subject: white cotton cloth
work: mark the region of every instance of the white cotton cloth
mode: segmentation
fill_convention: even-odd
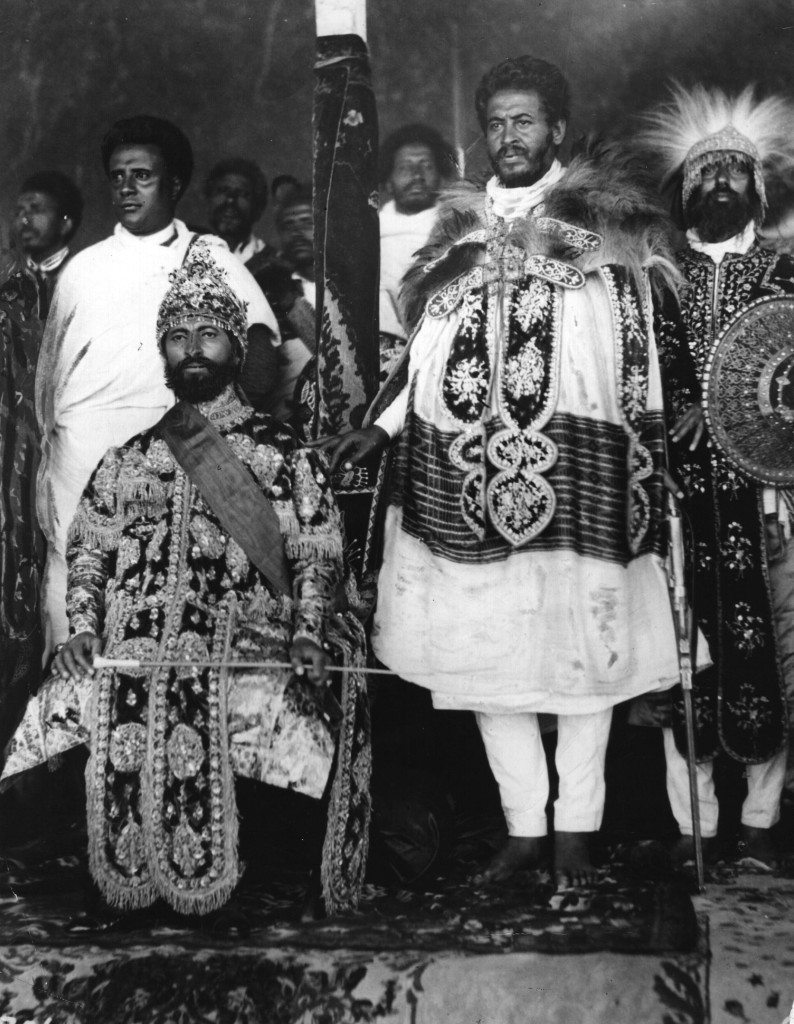
[[[633,559],[626,566],[565,550],[513,550],[504,561],[464,565],[435,555],[426,545],[401,529],[402,509],[391,505],[386,514],[384,549],[372,639],[375,655],[400,677],[430,688],[437,708],[459,708],[485,712],[539,712],[588,715],[640,694],[668,688],[678,680],[677,652],[665,572],[661,558],[650,553]],[[562,292],[560,383],[556,412],[620,425],[611,305],[599,272],[588,275],[585,288]],[[459,431],[443,403],[439,386],[460,319],[460,309],[442,319],[425,318],[410,350],[408,378],[415,381],[414,410],[440,430]],[[408,399],[407,388],[376,422],[394,438],[403,427]],[[654,340],[649,338],[649,406],[661,409],[661,384]]]
[[[312,352],[302,338],[296,336],[283,339],[278,348],[279,365],[278,384],[273,393],[272,400],[273,413],[276,417],[288,422],[295,413],[295,391],[298,379],[306,365],[312,357]],[[314,311],[316,307],[316,283],[294,272],[292,279],[299,286],[303,298]]]
[[[536,714],[476,715],[490,767],[497,783],[509,835],[538,838],[547,834],[546,804],[550,795],[546,758]],[[561,716],[558,720],[558,733],[555,761],[559,777],[559,794],[554,806],[555,831],[590,832],[599,830],[603,816],[605,797],[604,770],[612,713],[610,708],[595,714]]]
[[[492,201],[494,212],[503,219],[509,222],[526,216],[542,204],[547,189],[557,183],[563,177],[564,169],[559,161],[555,159],[546,174],[531,186],[506,187],[501,184],[496,176],[491,177],[486,184],[486,192]]]
[[[44,604],[48,636],[53,644],[65,640],[65,555],[67,532],[82,493],[95,467],[107,449],[154,425],[174,403],[173,393],[165,387],[162,358],[156,336],[156,315],[169,284],[169,274],[180,266],[194,233],[177,220],[152,236],[137,237],[118,224],[112,236],[78,253],[66,266],[57,284],[42,343],[36,382],[36,406],[42,433],[42,455],[37,488],[37,513],[49,547]],[[213,258],[226,273],[231,288],[246,303],[249,324],[264,324],[278,337],[276,318],[253,277],[218,237],[203,234],[202,240],[211,246]]]
[[[357,35],[366,43],[366,0],[315,0],[316,33],[318,37],[350,34]]]
[[[787,748],[785,747],[763,764],[747,765],[745,769],[748,791],[741,810],[741,824],[749,827],[769,829],[779,821],[781,799],[786,774]],[[682,835],[691,836],[693,831],[687,761],[677,750],[672,729],[663,729],[666,763],[666,785],[672,811]],[[719,811],[713,775],[714,761],[710,760],[696,765],[696,781],[702,838],[712,838],[717,835]]]
[[[716,265],[720,265],[725,255],[729,253],[744,254],[748,252],[756,242],[756,231],[755,222],[751,220],[742,231],[728,239],[720,242],[705,242],[700,239],[696,229],[692,228],[687,231],[686,235],[688,243],[691,248],[708,256]]]
[[[394,201],[388,201],[380,211],[380,280],[379,303],[380,330],[401,338],[408,337],[400,315],[399,294],[402,278],[413,262],[415,253],[425,245],[437,220],[437,206],[412,214],[405,214],[398,211]]]

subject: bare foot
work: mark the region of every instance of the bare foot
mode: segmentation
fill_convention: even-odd
[[[695,864],[696,860],[694,837],[690,835],[681,835],[672,848],[670,855],[674,868],[681,869],[690,864]],[[704,836],[701,840],[703,857],[705,862],[710,852],[713,839]]]
[[[771,836],[771,830],[742,825],[738,847],[738,861],[752,861],[759,870],[773,871],[777,864],[777,854]]]
[[[585,887],[594,883],[597,879],[597,870],[591,862],[589,848],[590,833],[580,832],[558,832],[554,836],[554,867],[555,883],[559,889]]]
[[[530,837],[508,836],[506,843],[493,857],[485,869],[473,876],[471,880],[476,884],[490,884],[504,881],[520,870],[535,868],[541,859],[543,841],[544,837]]]

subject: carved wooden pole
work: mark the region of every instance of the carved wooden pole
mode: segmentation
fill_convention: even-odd
[[[313,125],[314,135],[314,170],[315,279],[317,283],[316,323],[318,340],[314,435],[326,436],[359,426],[377,388],[379,355],[378,332],[379,234],[377,203],[377,118],[366,44],[366,0],[315,0],[317,31]]]

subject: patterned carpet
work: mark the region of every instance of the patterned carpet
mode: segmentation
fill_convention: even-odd
[[[707,1020],[707,931],[684,891],[669,883],[633,885],[606,876],[589,892],[554,893],[547,875],[531,873],[496,891],[450,882],[423,893],[368,886],[359,912],[351,917],[301,923],[298,909],[305,891],[298,880],[245,885],[238,901],[251,923],[250,937],[234,940],[213,933],[208,923],[188,922],[158,910],[130,919],[123,930],[78,938],[63,927],[81,908],[86,865],[75,855],[26,866],[0,861],[0,987],[1,1024],[265,1024],[344,1024],[348,1022],[399,1021],[414,1024],[566,1022],[576,1019],[613,1024],[698,1024]]]

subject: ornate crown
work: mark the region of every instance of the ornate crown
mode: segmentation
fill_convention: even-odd
[[[169,275],[170,284],[159,309],[157,321],[157,337],[160,344],[168,330],[193,318],[200,317],[227,331],[243,357],[247,349],[247,330],[246,303],[239,299],[230,288],[225,270],[214,261],[209,245],[199,240],[192,245],[183,264]]]

